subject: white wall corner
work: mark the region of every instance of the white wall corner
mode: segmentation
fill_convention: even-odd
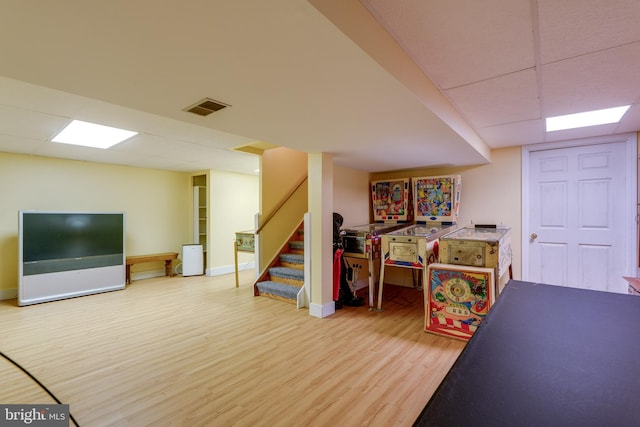
[[[312,267],[311,258],[311,213],[307,211],[304,215],[304,286],[303,286],[306,299],[304,307],[309,307],[309,302],[311,298],[311,271]]]
[[[235,265],[228,265],[226,266],[222,266],[210,268],[206,268],[205,275],[208,276],[217,276],[235,273]],[[255,259],[254,261],[242,263],[238,263],[238,271],[241,271],[255,268]]]
[[[309,307],[309,314],[314,317],[323,318],[330,316],[335,313],[335,301],[331,301],[323,305],[311,303]]]

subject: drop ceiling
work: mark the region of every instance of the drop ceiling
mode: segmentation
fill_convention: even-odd
[[[259,165],[256,147],[282,146],[307,152],[331,152],[336,164],[371,172],[433,166],[482,164],[490,161],[490,149],[635,131],[640,130],[640,25],[640,2],[627,0],[499,0],[475,1],[395,0],[275,0],[267,2],[179,1],[142,2],[62,0],[55,2],[0,1],[0,151],[181,171],[212,169],[251,174]],[[138,131],[139,135],[108,150],[56,145],[47,141],[73,118]],[[633,105],[620,123],[545,134],[543,117],[628,104]],[[230,106],[203,118],[183,110],[206,97]]]

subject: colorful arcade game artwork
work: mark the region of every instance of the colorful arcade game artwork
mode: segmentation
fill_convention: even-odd
[[[371,182],[374,221],[378,222],[403,222],[411,220],[410,213],[410,193],[409,178],[401,178],[399,179]]]
[[[471,337],[488,312],[495,299],[493,293],[494,269],[477,267],[451,265],[447,264],[432,264],[428,266],[427,285],[424,289],[425,301],[425,331],[436,334],[466,340]]]
[[[461,176],[457,175],[446,176],[418,177],[412,179],[413,185],[415,221],[433,222],[432,221],[457,223],[461,186]]]

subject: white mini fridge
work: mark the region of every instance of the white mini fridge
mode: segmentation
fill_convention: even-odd
[[[185,276],[204,275],[203,245],[197,244],[184,244],[182,247],[182,275]]]

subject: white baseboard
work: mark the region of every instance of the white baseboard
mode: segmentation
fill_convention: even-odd
[[[18,291],[17,287],[12,289],[0,290],[0,300],[3,300],[16,299],[18,295]]]
[[[132,272],[131,277],[132,281],[156,277],[160,277],[165,276],[165,269],[155,269],[153,270],[147,270],[139,272]],[[235,272],[235,268],[232,264],[228,266],[226,266],[211,268],[207,268],[205,272],[206,276],[216,276],[228,274]],[[238,266],[238,270],[241,271],[255,268],[255,263],[253,260],[252,262],[240,263]]]
[[[131,277],[132,281],[165,276],[165,269],[154,269],[152,270],[147,270],[139,272],[132,272]],[[224,266],[206,270],[206,276],[215,276],[229,274],[235,272],[235,268],[232,264],[231,266]],[[18,295],[18,289],[16,288],[4,290],[0,289],[0,300],[16,299]],[[237,266],[239,271],[247,270],[255,268],[255,261],[242,263]]]
[[[235,273],[235,265],[227,265],[229,266],[224,266],[211,268],[207,268],[205,272],[207,276],[215,276],[224,275],[232,273]],[[255,261],[250,261],[252,262],[240,263],[238,265],[238,271],[253,269],[255,268]]]
[[[322,318],[327,317],[335,313],[335,302],[331,300],[331,302],[321,305],[313,303],[309,304],[309,314],[315,317]]]

